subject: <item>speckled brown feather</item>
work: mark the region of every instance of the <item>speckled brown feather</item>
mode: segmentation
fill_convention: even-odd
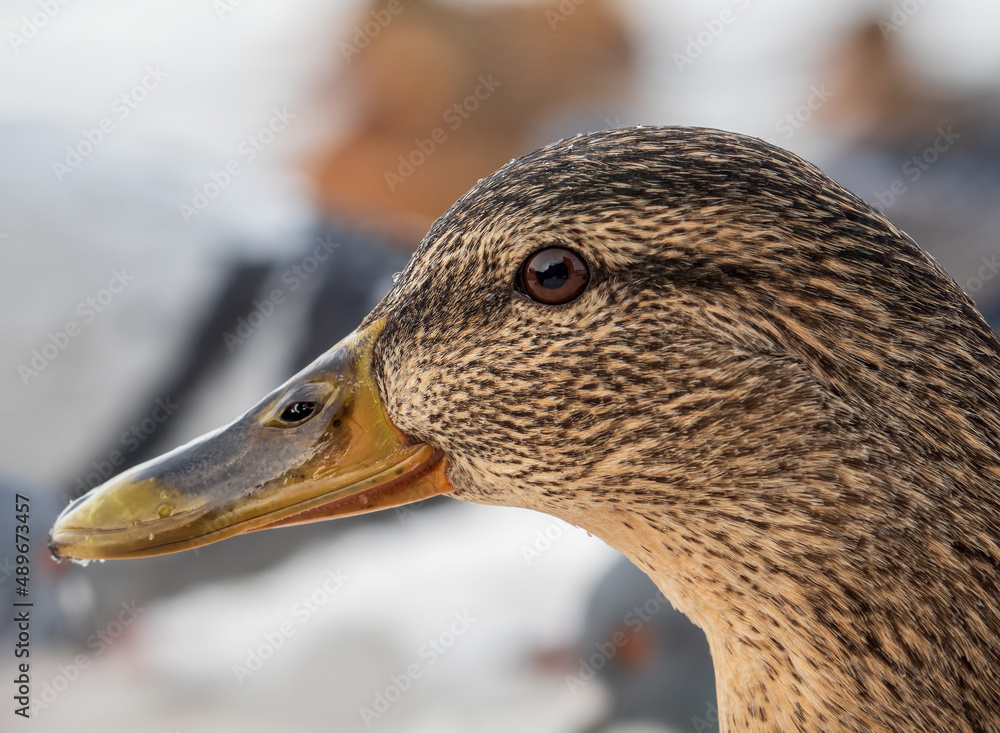
[[[618,548],[649,573],[672,601],[706,630],[716,663],[723,725],[727,731],[1000,731],[1000,505],[995,484],[1000,476],[1000,344],[972,304],[941,268],[882,216],[801,159],[756,139],[704,129],[640,128],[599,133],[562,141],[511,163],[477,185],[436,223],[395,287],[371,317],[388,319],[375,348],[375,369],[390,416],[401,429],[444,450],[460,499],[535,508],[582,526]],[[591,266],[592,284],[578,300],[562,306],[542,306],[515,292],[516,272],[528,253],[553,244],[579,252]]]

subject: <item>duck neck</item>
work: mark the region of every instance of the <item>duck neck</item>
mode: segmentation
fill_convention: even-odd
[[[793,731],[815,733],[878,731],[896,731],[909,729],[884,722],[891,718],[887,714],[880,719],[855,706],[857,690],[854,680],[833,669],[834,662],[788,639],[767,638],[766,630],[747,617],[742,628],[721,632],[714,626],[707,631],[716,672],[720,733],[772,733]]]
[[[716,668],[720,729],[724,733],[820,732],[859,733],[870,731],[948,730],[984,731],[1000,729],[1000,604],[996,561],[972,547],[972,539],[948,536],[948,519],[918,527],[884,527],[881,539],[854,533],[854,540],[817,535],[797,543],[791,540],[772,546],[760,534],[740,548],[685,543],[682,530],[672,537],[653,523],[640,528],[631,514],[628,527],[614,528],[612,520],[592,529],[646,570],[670,601],[706,631]],[[892,532],[920,538],[904,542]],[[712,537],[712,526],[701,528]]]

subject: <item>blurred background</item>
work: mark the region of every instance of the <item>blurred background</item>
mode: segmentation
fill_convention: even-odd
[[[1000,6],[987,0],[847,1],[445,0],[146,0],[9,0],[0,9],[0,416],[0,588],[3,679],[14,679],[14,495],[31,498],[31,721],[13,718],[13,685],[4,688],[3,729],[178,732],[223,731],[717,731],[711,665],[701,633],[674,612],[647,579],[598,540],[547,516],[443,500],[365,518],[259,533],[176,556],[80,566],[50,562],[43,542],[51,521],[67,501],[119,471],[229,421],[352,329],[383,294],[431,222],[471,185],[513,157],[574,133],[642,123],[711,126],[759,136],[805,156],[887,215],[941,262],[993,322],[1000,311]]]

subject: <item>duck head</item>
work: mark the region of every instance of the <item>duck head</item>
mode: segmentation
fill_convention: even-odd
[[[599,535],[648,572],[672,601],[706,630],[716,663],[723,723],[735,730],[907,730],[995,720],[1000,617],[998,502],[992,484],[1000,475],[997,383],[1000,346],[969,300],[937,265],[886,219],[802,160],[757,139],[703,129],[639,128],[577,136],[512,162],[473,188],[435,223],[397,283],[357,331],[230,426],[109,481],[66,508],[51,534],[53,552],[68,557],[133,557],[190,548],[245,531],[377,509],[444,493],[475,502],[519,506],[548,512]]]

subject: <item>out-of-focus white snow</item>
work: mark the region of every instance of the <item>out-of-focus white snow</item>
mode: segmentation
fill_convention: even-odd
[[[86,652],[91,663],[48,707],[36,711],[36,723],[46,731],[68,730],[107,733],[158,730],[215,733],[284,730],[411,732],[520,731],[546,733],[579,730],[602,709],[603,693],[595,683],[572,692],[563,677],[574,668],[543,671],[535,661],[540,651],[572,643],[581,626],[583,601],[598,577],[609,569],[617,553],[585,532],[543,515],[522,510],[457,504],[413,511],[394,521],[358,529],[312,547],[266,573],[234,583],[204,587],[146,607],[125,634],[103,654]],[[56,682],[72,653],[58,648],[35,666],[35,690]],[[418,673],[390,707],[366,727],[361,707],[378,712],[376,693],[393,698],[413,665]]]

